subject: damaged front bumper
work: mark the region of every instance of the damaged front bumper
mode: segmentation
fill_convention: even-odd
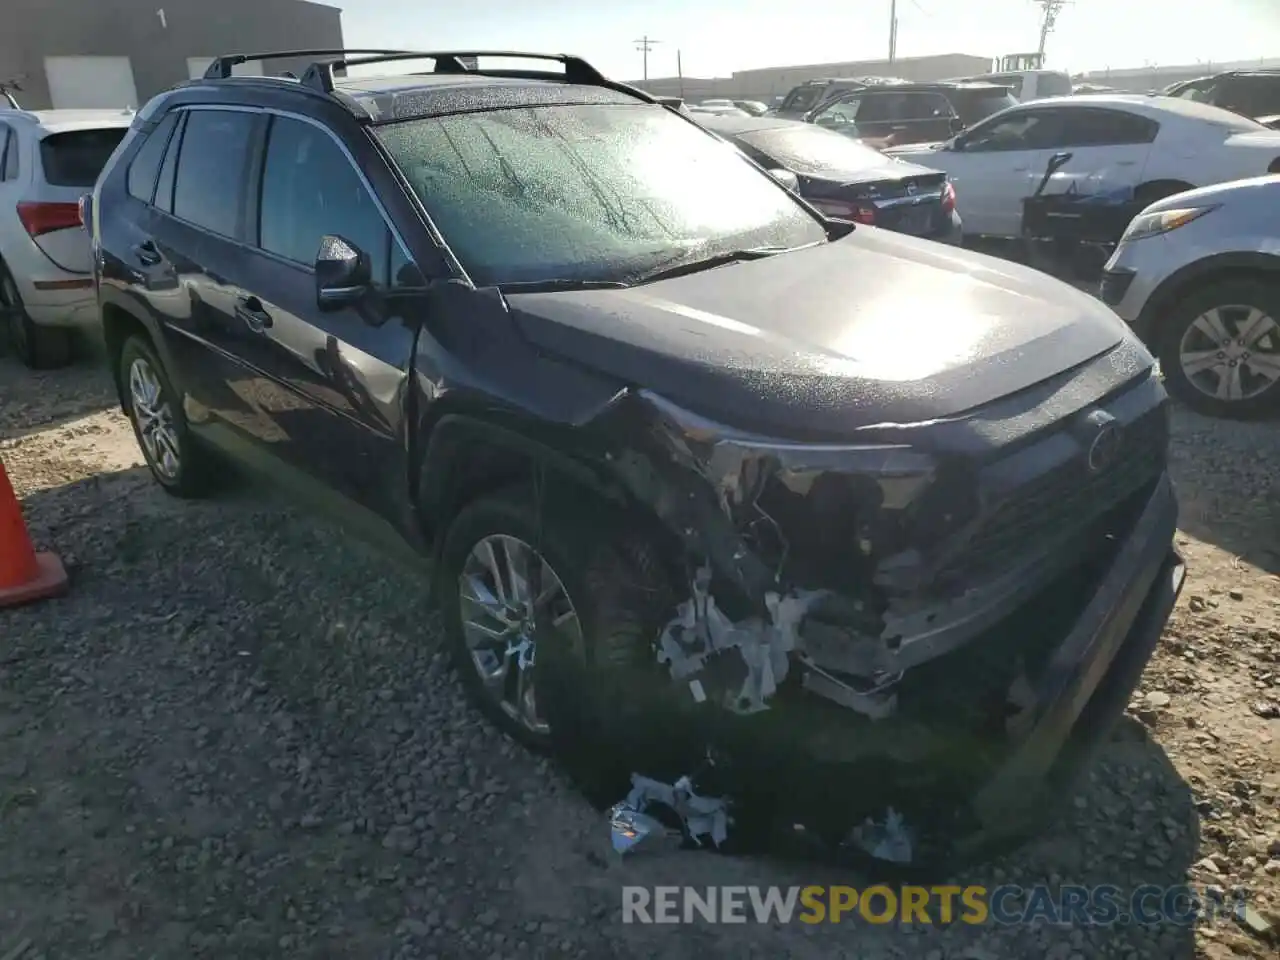
[[[846,826],[895,805],[914,820],[946,805],[960,814],[967,835],[1017,829],[1018,811],[1039,811],[1124,708],[1168,618],[1183,579],[1183,565],[1172,547],[1178,506],[1164,466],[1168,420],[1164,392],[1152,377],[1048,431],[1030,428],[1015,453],[983,467],[932,456],[892,442],[859,447],[741,442],[649,396],[645,413],[679,424],[647,449],[613,454],[615,469],[633,495],[655,512],[698,565],[688,598],[657,642],[657,656],[689,704],[703,716],[702,741],[737,758],[732,792],[753,779],[762,795],[786,782],[796,823],[835,796],[848,796]],[[1104,472],[1084,460],[1100,424],[1114,424],[1125,432],[1125,459]],[[790,508],[819,511],[830,526],[807,533]],[[823,540],[844,545],[837,564]],[[831,821],[822,829],[830,837],[841,829]]]

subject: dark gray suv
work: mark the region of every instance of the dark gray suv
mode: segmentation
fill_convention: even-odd
[[[568,56],[404,52],[365,57],[332,50],[298,79],[230,76],[236,63],[299,53],[229,56],[144,107],[85,204],[110,365],[154,480],[177,497],[209,493],[226,461],[256,468],[384,542],[428,558],[452,656],[465,687],[498,727],[528,744],[594,758],[589,768],[624,792],[632,770],[669,780],[716,756],[719,775],[738,777],[789,831],[844,798],[821,830],[835,837],[891,801],[946,851],[1026,825],[1121,712],[1173,606],[1183,569],[1172,545],[1177,509],[1166,470],[1166,398],[1147,352],[1096,299],[1027,268],[819,214],[736,149],[649,97]],[[435,63],[425,74],[345,78],[343,67],[416,59]],[[491,58],[525,56],[532,69],[486,68]]]

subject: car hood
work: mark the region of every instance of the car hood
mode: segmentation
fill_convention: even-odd
[[[986,256],[870,227],[860,227],[844,239],[816,247],[626,289],[515,294],[507,296],[513,319],[534,347],[615,377],[628,386],[648,388],[703,415],[740,427],[794,438],[841,435],[862,427],[888,423],[915,423],[953,416],[1024,389],[1112,349],[1127,335],[1122,320],[1092,297],[1034,270]]]
[[[1267,175],[1212,185],[1175,194],[1151,204],[1143,212],[1162,212],[1187,207],[1223,203],[1228,201],[1250,207],[1259,203],[1273,209],[1280,201],[1280,175]]]

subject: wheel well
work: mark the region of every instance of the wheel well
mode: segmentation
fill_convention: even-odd
[[[1150,204],[1166,197],[1190,190],[1195,189],[1194,185],[1182,181],[1165,179],[1149,181],[1138,186],[1134,192],[1135,199],[1144,200]]]
[[[139,335],[149,340],[150,336],[145,326],[135,317],[126,310],[114,304],[105,304],[102,309],[102,323],[103,337],[109,369],[123,408],[124,404],[123,388],[119,378],[120,356],[125,342],[133,335]]]
[[[1261,281],[1280,284],[1280,257],[1274,266],[1224,264],[1205,271],[1196,271],[1181,277],[1175,276],[1151,298],[1143,312],[1144,316],[1142,326],[1147,342],[1156,343],[1160,338],[1168,312],[1174,305],[1188,296],[1194,288],[1234,281]]]
[[[661,554],[669,558],[668,549],[679,548],[670,537],[655,528],[661,526],[618,486],[613,485],[586,464],[561,450],[496,425],[469,421],[464,425],[448,423],[454,418],[446,416],[433,432],[428,449],[421,460],[415,484],[418,511],[424,535],[439,544],[452,517],[474,500],[516,486],[528,486],[550,509],[569,514],[586,526],[605,525],[618,530],[646,531],[651,541],[660,546]]]

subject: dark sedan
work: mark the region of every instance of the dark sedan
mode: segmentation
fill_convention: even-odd
[[[817,126],[773,117],[758,118],[698,116],[697,122],[729,141],[766,169],[783,169],[796,174],[800,196],[828,215],[955,244],[961,239],[961,222],[955,208],[955,192],[945,173],[893,159],[853,139]]]

